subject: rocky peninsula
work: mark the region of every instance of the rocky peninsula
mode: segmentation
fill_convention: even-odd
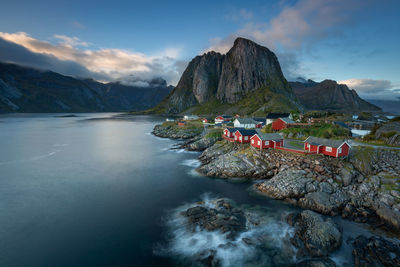
[[[298,248],[300,254],[318,258],[303,263],[299,266],[336,266],[325,257],[341,244],[340,230],[330,221],[319,217],[318,213],[325,215],[338,216],[358,222],[368,223],[374,227],[379,227],[395,234],[400,232],[400,163],[400,150],[381,148],[353,147],[350,156],[345,159],[333,158],[320,155],[305,155],[269,149],[260,151],[246,144],[231,143],[219,138],[209,138],[206,131],[185,139],[182,147],[192,150],[203,151],[199,158],[201,165],[196,171],[206,176],[224,178],[242,178],[255,180],[253,187],[254,191],[275,199],[283,200],[308,210],[296,215],[288,216],[288,223],[295,228],[296,238],[292,239],[292,244]],[[387,266],[387,259],[394,265],[400,258],[399,245],[377,237],[360,237],[352,241],[356,266],[369,266],[368,261],[380,265]],[[393,253],[383,259],[376,255],[370,260],[371,249],[374,245],[378,249],[390,248]],[[189,219],[194,214],[203,218],[210,218],[209,212],[203,209],[197,208],[186,213]],[[332,231],[326,239],[318,237],[319,232],[326,234],[327,230]],[[166,134],[162,137],[169,137],[176,138],[176,132],[171,135]],[[158,135],[161,128],[156,127]],[[179,136],[189,136],[184,133]],[[207,214],[203,217],[197,214]]]

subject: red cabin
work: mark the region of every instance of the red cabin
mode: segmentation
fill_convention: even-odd
[[[234,135],[237,130],[238,130],[243,128],[225,128],[223,132],[224,136],[230,138],[234,138]]]
[[[274,133],[262,133],[258,131],[257,132],[257,133],[250,138],[251,142],[250,142],[253,147],[261,149],[270,148],[275,148],[278,146],[283,146],[283,137],[278,134]]]
[[[252,136],[257,133],[255,130],[242,129],[238,129],[234,134],[234,140],[239,143],[249,143]]]
[[[339,157],[346,156],[349,154],[351,146],[345,141],[328,139],[313,137],[308,137],[304,142],[305,144],[304,149],[307,151],[312,152],[318,154],[322,154],[334,157]]]
[[[288,128],[288,127],[290,124],[294,124],[295,122],[289,118],[279,118],[272,122],[272,129],[277,131]]]

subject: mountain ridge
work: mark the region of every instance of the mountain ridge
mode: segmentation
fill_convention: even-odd
[[[171,91],[173,87],[167,86],[165,80],[158,78],[149,81],[149,86],[145,87],[137,87],[125,85],[119,82],[109,83],[104,84],[90,79],[79,79],[46,70],[40,70],[9,63],[4,63],[0,62],[0,112],[88,112],[111,111],[120,111],[143,110],[151,108],[157,104]]]
[[[308,79],[306,82],[289,82],[297,97],[305,108],[309,110],[324,110],[342,112],[376,111],[381,111],[381,108],[374,105],[359,97],[357,93],[354,89],[350,89],[344,84],[339,84],[333,80],[327,79],[319,83]]]

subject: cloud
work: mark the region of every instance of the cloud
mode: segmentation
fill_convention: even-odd
[[[62,42],[59,43],[68,47],[81,46],[87,47],[91,45],[90,43],[81,41],[78,37],[70,37],[63,35],[54,35],[54,38],[58,39]]]
[[[0,38],[23,47],[33,53],[38,54],[52,58],[55,65],[63,61],[75,62],[90,73],[102,76],[108,81],[113,81],[125,76],[132,75],[143,77],[152,78],[158,76],[165,78],[170,83],[175,84],[181,73],[176,69],[174,64],[180,54],[181,48],[168,48],[153,55],[147,55],[140,53],[119,49],[104,49],[92,50],[87,48],[90,44],[82,41],[76,37],[70,37],[63,35],[55,35],[54,37],[61,41],[56,44],[36,39],[23,32],[13,33],[8,33],[0,32]],[[9,61],[16,56],[3,50],[3,60]],[[48,64],[44,66],[36,63],[37,68],[47,68]],[[55,66],[51,70],[60,69]],[[29,65],[35,65],[32,60]],[[68,74],[72,73],[60,72],[63,74]],[[87,75],[87,72],[82,74]]]
[[[252,21],[247,21],[234,33],[223,38],[217,37],[209,40],[211,45],[204,51],[209,51],[213,50],[222,53],[226,53],[232,46],[234,39],[239,36],[245,37],[265,46],[274,51],[282,62],[282,68],[284,73],[289,79],[293,77],[301,76],[301,70],[298,59],[304,51],[312,51],[312,47],[318,42],[330,37],[337,37],[343,35],[344,27],[352,22],[352,13],[370,1],[342,0],[300,0],[294,4],[290,1],[284,1],[280,2],[281,11],[275,16],[268,20],[261,23],[256,23]],[[289,59],[297,65],[293,65],[285,64],[283,61]]]
[[[392,100],[395,98],[400,98],[400,89],[394,89],[395,85],[393,85],[391,81],[387,80],[362,79],[361,79],[357,78],[352,79],[344,80],[337,82],[341,84],[346,84],[349,88],[354,89],[364,98],[369,99],[383,99]]]
[[[236,10],[230,14],[229,14],[224,17],[228,20],[235,21],[246,20],[250,20],[254,17],[252,12],[244,8],[243,8],[239,10]]]
[[[84,29],[86,28],[85,25],[84,25],[78,21],[74,21],[70,24],[74,27],[80,29]]]

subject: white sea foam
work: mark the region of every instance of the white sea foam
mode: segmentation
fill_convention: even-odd
[[[186,159],[188,160],[184,160],[181,164],[187,166],[195,168],[199,167],[201,164],[201,162],[197,159]]]
[[[211,208],[215,208],[214,202],[215,198],[211,198],[209,194],[205,194],[202,198],[201,204],[197,203],[186,204],[172,211],[166,222],[169,232],[170,239],[164,244],[160,244],[155,248],[154,253],[160,255],[177,257],[183,264],[192,263],[201,256],[201,258],[207,258],[212,252],[215,261],[219,262],[220,266],[263,266],[288,265],[295,261],[295,250],[290,243],[290,239],[293,235],[293,229],[285,222],[264,212],[242,208],[248,218],[247,227],[247,231],[243,232],[233,240],[227,239],[226,235],[218,231],[211,232],[198,228],[193,231],[188,228],[186,218],[180,214],[187,209],[194,206],[199,205]]]

